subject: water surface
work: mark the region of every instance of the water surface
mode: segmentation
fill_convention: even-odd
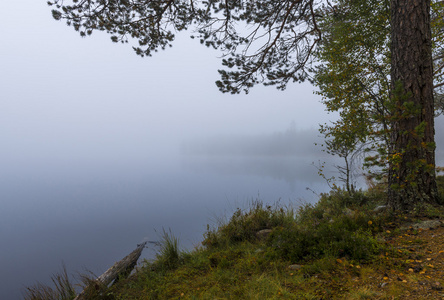
[[[99,275],[115,262],[128,254],[143,240],[158,240],[162,228],[169,229],[178,237],[183,248],[190,249],[199,244],[208,224],[214,226],[217,220],[229,216],[237,207],[246,208],[251,201],[259,198],[266,203],[298,204],[304,201],[314,201],[318,198],[312,191],[319,193],[328,190],[324,182],[316,174],[316,170],[311,164],[316,157],[276,156],[259,156],[253,157],[231,156],[179,155],[166,159],[156,160],[156,156],[143,161],[124,160],[118,161],[80,161],[76,163],[60,161],[31,161],[27,163],[14,161],[4,163],[5,171],[0,178],[0,196],[3,201],[0,213],[1,264],[2,268],[0,283],[0,299],[20,299],[23,287],[40,282],[49,283],[51,274],[60,271],[63,262],[70,273],[90,271]],[[155,249],[145,249],[142,258],[153,258]]]

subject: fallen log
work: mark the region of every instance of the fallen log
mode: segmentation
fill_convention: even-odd
[[[131,272],[136,265],[139,258],[147,242],[143,242],[142,244],[137,245],[137,248],[123,259],[117,262],[111,267],[96,279],[91,281],[84,289],[74,300],[86,300],[87,296],[88,290],[92,288],[97,289],[103,286],[109,286],[113,282],[123,277],[127,277]]]

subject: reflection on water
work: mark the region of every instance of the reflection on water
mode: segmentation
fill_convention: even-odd
[[[208,138],[190,140],[183,143],[181,148],[182,158],[182,164],[185,169],[199,173],[214,173],[228,175],[241,175],[265,177],[271,179],[284,181],[294,188],[297,182],[321,183],[322,179],[318,176],[315,164],[329,160],[332,165],[332,157],[323,152],[322,147],[315,145],[323,143],[317,133],[317,129],[298,130],[293,123],[287,130],[270,134],[252,135],[233,135],[215,136]]]
[[[324,180],[317,175],[317,170],[311,163],[329,159],[319,152],[303,155],[258,155],[252,156],[238,155],[215,155],[186,153],[181,156],[162,160],[115,162],[96,162],[80,163],[42,162],[34,164],[4,164],[6,172],[0,174],[0,195],[2,202],[0,213],[0,263],[2,270],[0,277],[0,299],[21,299],[20,289],[38,282],[49,283],[51,274],[58,271],[64,261],[70,273],[83,272],[87,269],[98,275],[130,252],[143,240],[157,240],[162,228],[170,228],[179,238],[183,247],[190,249],[201,241],[207,224],[213,224],[217,218],[229,216],[237,207],[246,208],[249,202],[257,198],[268,204],[278,201],[282,204],[298,205],[302,202],[314,202],[318,198],[312,191],[319,193],[329,190]],[[142,258],[153,258],[154,249],[146,249]]]
[[[50,276],[60,269],[63,261],[71,273],[89,271],[99,275],[115,262],[128,254],[143,240],[158,240],[162,228],[170,228],[179,239],[183,248],[191,249],[199,244],[208,224],[214,225],[216,220],[228,218],[236,208],[246,208],[252,200],[259,199],[266,204],[272,204],[278,201],[283,205],[298,205],[304,202],[316,202],[319,193],[329,191],[325,180],[318,176],[316,165],[325,161],[330,166],[341,163],[322,152],[311,139],[313,132],[300,132],[290,129],[285,132],[268,135],[235,137],[220,137],[184,142],[179,156],[159,157],[151,156],[145,160],[126,158],[115,161],[100,160],[72,162],[35,160],[29,163],[9,161],[2,164],[4,172],[0,174],[0,195],[2,202],[0,213],[0,263],[2,270],[0,277],[0,299],[21,299],[20,289],[39,282],[50,283]],[[142,258],[154,258],[155,249],[151,248],[144,251]]]
[[[268,205],[278,201],[283,205],[317,201],[317,197],[312,191],[320,193],[328,190],[325,181],[317,175],[317,169],[311,164],[326,161],[331,166],[331,159],[316,147],[310,137],[316,135],[311,132],[298,132],[291,128],[285,132],[258,136],[224,137],[184,142],[180,157],[160,157],[150,156],[146,160],[122,157],[117,161],[95,159],[91,161],[49,161],[40,159],[3,161],[0,176],[0,198],[2,202],[0,213],[0,267],[0,299],[21,299],[21,288],[40,282],[50,283],[50,276],[59,270],[63,261],[71,273],[89,270],[98,275],[105,271],[109,266],[129,253],[143,240],[157,240],[162,228],[170,228],[180,240],[183,247],[190,249],[201,241],[207,224],[230,214],[237,208],[246,208],[249,202],[258,198]],[[153,257],[153,249],[147,249],[143,255],[144,259]],[[442,150],[437,150],[437,161],[442,162]],[[437,139],[438,149],[442,149],[442,139]]]
[[[128,162],[124,164],[108,163],[79,163],[43,162],[25,165],[10,163],[3,169],[8,171],[0,174],[0,195],[2,202],[0,213],[0,264],[2,268],[0,283],[0,299],[21,299],[20,289],[37,282],[49,282],[52,273],[59,271],[63,261],[70,272],[83,272],[87,269],[99,275],[115,262],[131,252],[136,245],[145,239],[156,240],[162,228],[170,228],[180,239],[182,246],[190,249],[199,243],[208,223],[214,222],[214,216],[229,215],[238,207],[246,207],[251,200],[258,197],[266,203],[272,203],[280,199],[282,203],[316,200],[316,196],[305,187],[318,192],[326,191],[326,187],[316,176],[316,169],[310,165],[311,161],[298,159],[294,157],[216,157],[183,156],[159,161]],[[153,250],[144,251],[144,258],[153,257]]]
[[[182,164],[185,169],[198,173],[214,173],[226,175],[238,175],[255,176],[284,181],[293,187],[299,182],[320,183],[323,179],[319,177],[313,164],[315,157],[277,156],[258,156],[254,157],[232,156],[190,156],[183,160]]]

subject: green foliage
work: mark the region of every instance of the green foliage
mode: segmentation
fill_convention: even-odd
[[[326,256],[343,257],[358,261],[368,260],[374,255],[378,253],[378,245],[371,233],[371,229],[368,225],[370,218],[359,214],[357,217],[344,216],[333,219],[317,219],[310,227],[296,224],[290,228],[281,228],[275,231],[269,241],[269,245],[277,250],[276,251],[286,259],[296,262],[301,260],[310,259],[318,259]]]
[[[376,199],[380,198],[380,194],[369,194],[359,191],[352,195],[337,188],[328,195],[323,195],[316,205],[302,205],[297,212],[291,210],[287,212],[282,208],[263,207],[261,203],[257,203],[247,212],[237,210],[227,224],[223,225],[216,230],[211,230],[207,232],[203,245],[210,249],[229,249],[238,243],[248,242],[253,243],[257,242],[256,234],[259,230],[267,228],[274,229],[267,241],[268,249],[267,255],[268,259],[282,258],[294,262],[309,259],[318,259],[326,256],[333,257],[347,257],[357,261],[369,259],[378,252],[377,243],[372,234],[380,229],[380,219],[368,213],[376,204]],[[211,265],[216,266],[229,266],[229,254],[219,253],[211,256]]]
[[[284,208],[279,205],[267,206],[258,201],[252,203],[249,209],[243,210],[238,209],[227,222],[222,224],[216,229],[208,230],[201,247],[192,252],[180,254],[180,263],[174,268],[157,268],[158,261],[147,263],[136,276],[118,284],[112,291],[120,299],[169,299],[174,298],[197,299],[270,299],[279,298],[298,299],[319,298],[317,283],[308,289],[302,287],[310,285],[311,275],[331,277],[332,273],[344,268],[342,261],[367,263],[382,250],[373,235],[381,231],[385,216],[372,213],[373,208],[384,194],[374,191],[370,193],[359,191],[352,195],[342,190],[338,189],[324,195],[315,205],[305,204],[297,210],[290,208]],[[265,228],[273,230],[266,240],[259,240],[255,233]],[[296,263],[300,266],[294,269],[288,267]],[[329,291],[327,295],[332,295],[335,291]],[[119,284],[127,287],[122,289]]]
[[[440,175],[436,177],[438,192],[439,196],[440,204],[444,204],[444,175]],[[440,168],[437,170],[441,169],[443,168]]]
[[[317,205],[308,205],[301,207],[297,214],[296,221],[289,226],[277,228],[267,243],[281,255],[291,261],[298,261],[308,259],[318,259],[324,257],[346,257],[357,261],[370,259],[374,254],[378,253],[378,245],[372,234],[380,230],[382,219],[368,212],[376,205],[378,196],[370,194],[370,196],[360,191],[352,195],[339,189],[327,195],[323,195]]]
[[[203,245],[190,252],[179,252],[178,241],[170,231],[163,230],[161,248],[155,261],[145,261],[135,274],[126,279],[122,279],[109,288],[97,286],[88,294],[89,299],[261,299],[312,299],[342,297],[349,289],[337,289],[338,281],[349,280],[354,283],[352,276],[361,276],[359,264],[364,264],[363,268],[372,262],[379,261],[375,254],[389,252],[375,240],[375,235],[380,233],[387,219],[386,214],[373,213],[373,208],[383,200],[384,195],[375,187],[371,192],[358,191],[352,195],[341,189],[334,190],[328,194],[323,194],[317,204],[306,204],[297,209],[279,205],[267,206],[258,201],[251,203],[249,209],[236,211],[226,223],[220,224],[218,229],[208,230]],[[265,228],[272,230],[268,238],[259,240],[256,236],[256,232]],[[320,288],[320,276],[330,281],[331,285]],[[350,275],[342,276],[341,271]]]
[[[399,130],[392,134],[395,136],[393,146],[397,150],[387,155],[387,160],[390,165],[390,173],[388,178],[389,184],[389,192],[392,196],[392,205],[396,203],[397,209],[411,210],[413,206],[425,202],[438,203],[438,198],[435,190],[430,193],[422,184],[429,178],[435,179],[435,165],[427,157],[427,153],[434,152],[435,148],[435,142],[427,142],[425,135],[427,125],[426,121],[421,121],[413,128],[406,126],[404,130]],[[402,83],[397,81],[393,93],[393,110],[390,120],[399,127],[403,126],[399,124],[406,124],[411,123],[413,119],[418,120],[422,110],[421,105],[415,103],[411,100],[411,92],[406,93]],[[396,199],[402,199],[402,201],[394,200]]]
[[[320,131],[327,139],[326,152],[346,158],[363,147],[368,149],[361,153],[365,156],[364,164],[374,176],[379,178],[386,173],[390,158],[389,154],[393,154],[390,143],[391,123],[398,118],[406,118],[410,115],[420,113],[421,109],[404,100],[402,109],[394,106],[396,99],[390,100],[390,8],[390,1],[338,0],[331,6],[326,6],[323,11],[326,17],[320,21],[319,25],[324,34],[324,38],[315,55],[322,64],[318,65],[314,71],[314,82],[318,88],[328,112],[339,112],[339,119],[333,123],[321,125]],[[444,5],[438,1],[432,1],[432,21],[434,66],[436,71],[434,75],[436,106],[436,110],[442,110],[442,93],[444,74],[444,44],[443,17]],[[399,83],[393,94],[399,94]],[[425,128],[417,128],[418,134]]]
[[[434,60],[434,84],[435,86],[434,91],[435,105],[435,109],[438,113],[442,113],[444,110],[444,44],[444,17],[443,19],[444,11],[444,3],[441,1],[437,1],[433,0],[431,4],[431,20],[432,42],[432,48]]]
[[[335,122],[321,126],[320,131],[328,139],[327,152],[344,158],[359,150],[376,150],[380,148],[386,148],[388,142],[389,126],[387,117],[389,113],[388,107],[390,84],[388,77],[390,70],[389,35],[390,31],[389,22],[389,1],[337,0],[334,6],[325,8],[326,17],[319,23],[326,36],[316,54],[321,63],[315,70],[314,82],[317,86],[328,111],[339,113],[340,118]],[[384,157],[377,157],[367,161],[368,166],[378,166],[383,165]],[[369,157],[370,151],[364,151],[364,155]]]
[[[305,274],[310,275],[325,273],[329,273],[333,271],[337,268],[337,258],[330,256],[326,256],[305,265],[301,268],[301,273]]]
[[[249,210],[245,211],[238,209],[236,210],[227,224],[223,224],[219,228],[207,231],[203,243],[206,247],[215,247],[234,244],[245,241],[252,242],[257,241],[256,233],[263,229],[269,229],[289,223],[291,223],[294,219],[294,212],[292,208],[284,208],[277,205],[275,207],[269,206],[264,206],[262,202],[258,200],[251,204]]]

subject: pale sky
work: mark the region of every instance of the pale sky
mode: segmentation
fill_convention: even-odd
[[[134,53],[130,46],[112,43],[108,35],[102,32],[96,32],[90,37],[82,38],[62,21],[55,21],[45,1],[26,0],[22,1],[1,1],[0,6],[0,69],[0,135],[2,142],[0,157],[2,161],[21,163],[40,160],[46,160],[72,162],[101,159],[105,160],[140,159],[177,152],[183,142],[190,139],[222,135],[266,134],[286,130],[293,121],[298,129],[318,128],[318,124],[327,122],[335,117],[326,113],[319,96],[313,93],[314,89],[310,84],[290,84],[286,91],[279,91],[272,87],[257,86],[247,95],[233,95],[220,93],[214,83],[219,77],[217,70],[220,66],[219,52],[200,45],[198,41],[190,39],[187,33],[180,33],[172,49],[157,53],[153,57],[141,58]],[[441,139],[442,121],[438,120],[436,128],[438,144]]]
[[[0,35],[2,39],[0,46],[0,98],[0,135],[3,141],[0,156],[28,160],[45,158],[69,160],[144,156],[148,153],[174,151],[182,141],[192,137],[202,137],[220,134],[258,134],[284,130],[294,121],[297,127],[303,129],[316,127],[330,118],[309,84],[292,84],[283,93],[272,87],[256,87],[247,95],[232,95],[220,93],[214,83],[218,78],[217,70],[220,66],[219,53],[200,45],[198,41],[189,39],[187,33],[180,34],[172,48],[148,58],[139,58],[128,45],[114,44],[105,33],[95,32],[91,37],[82,38],[62,21],[55,21],[45,1],[28,0],[24,1],[2,1],[0,5]]]

